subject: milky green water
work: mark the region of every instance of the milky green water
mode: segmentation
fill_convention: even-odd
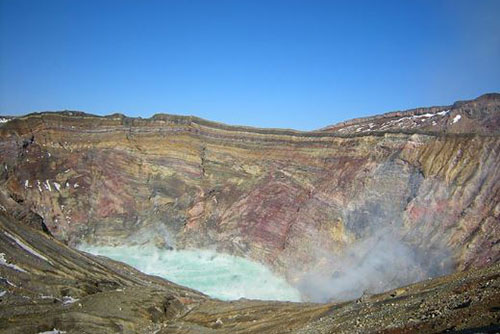
[[[78,249],[97,255],[101,255],[127,263],[145,273],[159,276],[184,286],[198,290],[212,297],[224,300],[235,300],[241,298],[267,300],[300,301],[300,293],[283,279],[275,275],[266,267],[258,263],[246,259],[209,250],[162,250],[152,246],[121,246],[117,247],[101,246],[89,246],[83,245]]]

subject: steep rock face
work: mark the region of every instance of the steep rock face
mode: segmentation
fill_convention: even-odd
[[[361,131],[335,128],[314,132],[257,129],[222,125],[191,117],[157,115],[149,119],[134,119],[119,115],[101,117],[75,112],[34,114],[10,120],[0,126],[1,206],[9,211],[16,202],[42,216],[45,226],[58,238],[73,244],[82,241],[101,244],[110,244],[152,241],[159,245],[172,245],[180,248],[216,246],[220,250],[253,258],[270,265],[296,283],[304,271],[324,267],[328,268],[353,247],[371,238],[385,238],[399,240],[411,249],[411,256],[425,265],[420,277],[495,263],[500,259],[499,195],[500,187],[500,142],[498,134],[500,96],[492,94],[473,101],[456,103],[445,116],[446,128],[383,127],[397,115],[377,117],[380,127]],[[351,127],[365,124],[365,120],[349,123]],[[433,111],[440,114],[444,109],[438,108]],[[461,120],[452,123],[458,114]],[[387,251],[398,251],[398,246]]]

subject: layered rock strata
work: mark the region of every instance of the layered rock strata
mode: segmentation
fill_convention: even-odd
[[[0,204],[8,212],[17,204],[41,216],[47,229],[60,240],[73,245],[82,241],[94,244],[111,244],[153,242],[163,247],[192,248],[215,247],[220,251],[252,258],[267,264],[299,285],[304,272],[323,269],[342,273],[342,268],[332,269],[352,248],[371,240],[399,240],[404,247],[405,254],[418,261],[422,272],[413,277],[421,278],[496,263],[500,258],[500,194],[500,143],[499,134],[500,94],[489,94],[472,101],[456,103],[452,106],[423,109],[354,121],[312,132],[227,126],[192,117],[157,115],[149,119],[129,118],[119,114],[103,117],[77,112],[41,113],[10,119],[0,125]],[[387,252],[398,252],[401,246],[397,244]],[[405,125],[414,116],[417,126]]]

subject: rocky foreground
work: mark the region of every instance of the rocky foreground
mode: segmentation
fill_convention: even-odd
[[[181,333],[280,333],[385,332],[389,333],[491,332],[499,322],[500,199],[500,94],[490,94],[444,107],[423,108],[349,121],[311,132],[229,126],[192,117],[156,115],[149,119],[131,118],[118,114],[103,117],[77,112],[36,113],[21,117],[0,119],[0,209],[2,230],[0,248],[0,329],[7,332],[36,333],[55,329],[78,333],[134,332]],[[122,264],[69,249],[80,242],[103,245],[155,243],[158,247],[193,248],[214,247],[221,251],[250,258],[265,264],[300,288],[305,300],[329,302],[324,304],[300,304],[250,301],[220,302],[157,278],[148,277]],[[383,293],[378,293],[419,281],[424,282]]]

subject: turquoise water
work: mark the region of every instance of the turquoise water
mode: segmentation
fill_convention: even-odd
[[[80,246],[79,249],[97,255],[101,255],[127,263],[145,273],[159,276],[181,285],[195,289],[215,298],[226,300],[235,300],[241,298],[267,300],[300,301],[300,293],[282,278],[275,275],[267,268],[259,263],[248,260],[244,258],[229,255],[209,250],[164,250],[151,246],[120,246],[116,247],[104,246]]]

